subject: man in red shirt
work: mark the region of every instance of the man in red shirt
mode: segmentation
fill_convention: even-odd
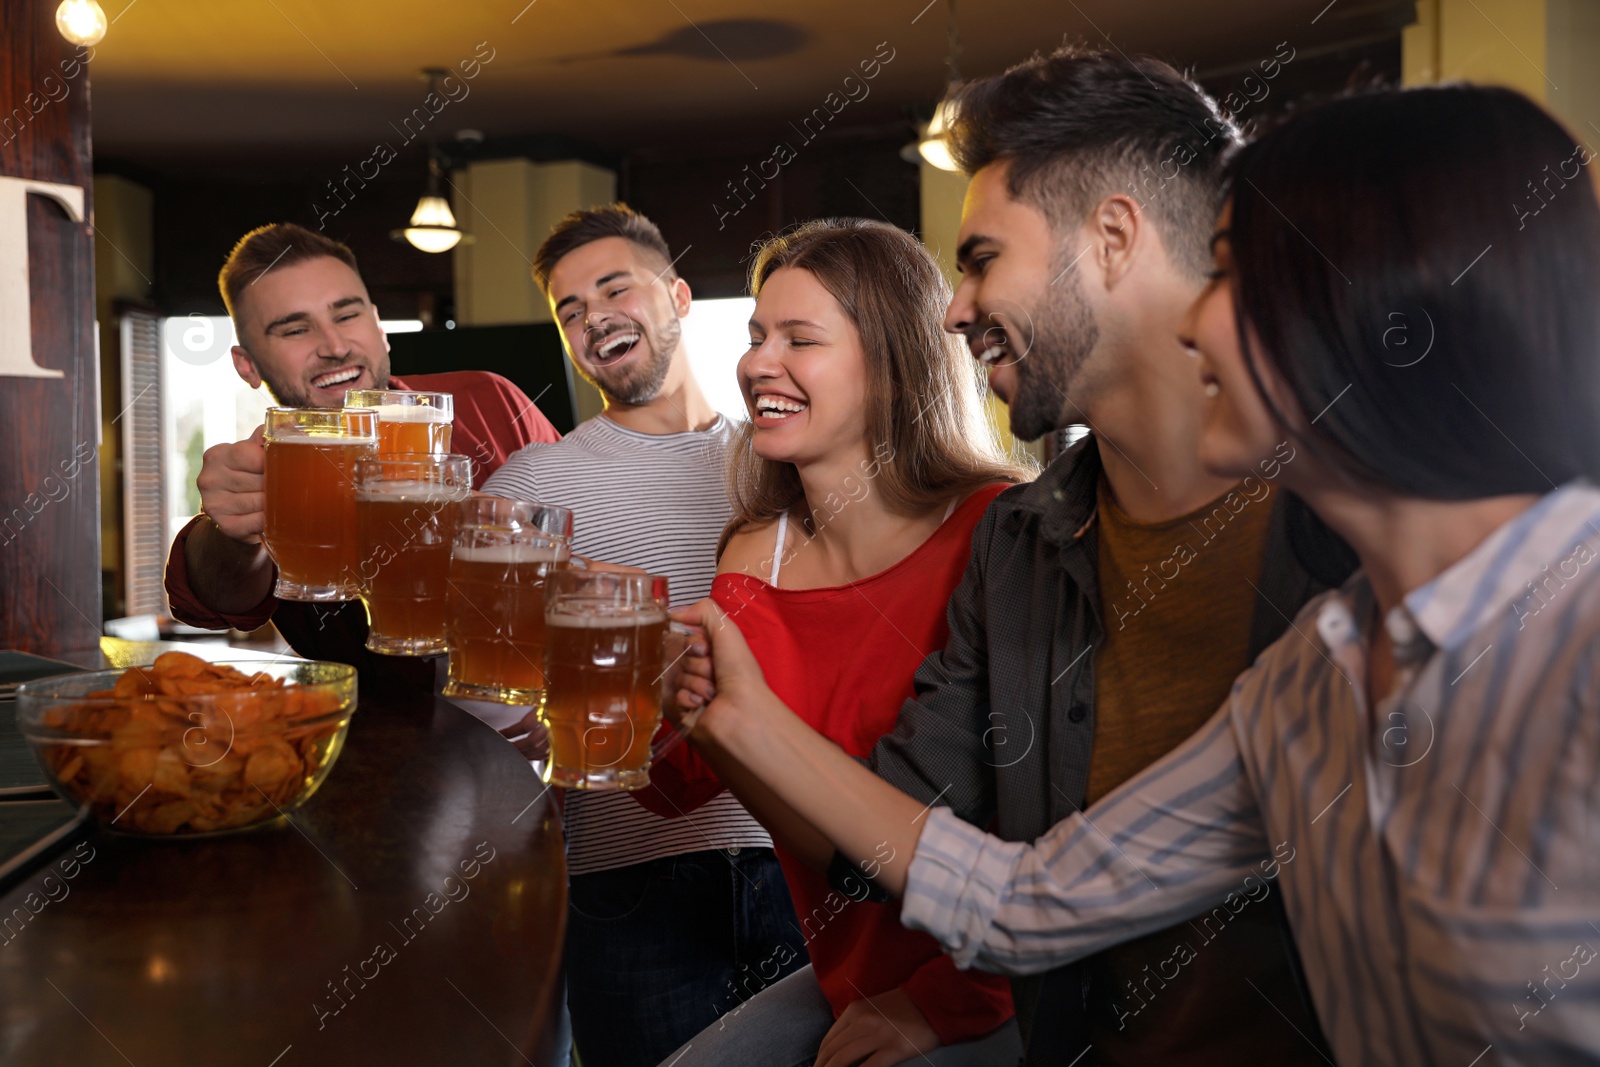
[[[476,487],[511,454],[529,443],[559,441],[560,434],[519,388],[496,374],[472,371],[390,378],[388,343],[349,247],[293,224],[272,224],[249,232],[236,244],[220,272],[219,285],[240,343],[231,350],[237,373],[255,389],[264,384],[280,406],[340,408],[346,389],[414,389],[454,394],[453,450],[472,459]],[[352,663],[366,675],[381,662],[386,676],[401,675],[409,683],[432,687],[433,663],[378,656],[364,648],[368,622],[360,602],[325,604],[281,602],[271,594],[278,572],[261,542],[264,514],[262,428],[246,440],[207,449],[198,478],[202,513],[176,534],[164,582],[175,618],[206,629],[256,629],[270,620],[301,655]]]

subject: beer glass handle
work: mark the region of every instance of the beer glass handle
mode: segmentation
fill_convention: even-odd
[[[659,731],[652,743],[650,756],[652,763],[658,761],[688,737],[689,730],[693,727],[683,726],[674,727],[671,723],[663,721],[663,729]]]
[[[674,621],[669,624],[664,650],[664,664],[662,673],[661,696],[663,707],[675,704],[675,694],[670,690],[674,664],[686,653],[690,639],[697,636],[696,631],[685,625]],[[651,745],[651,758],[652,762],[667,754],[690,734],[703,709],[679,715],[676,725],[668,716],[663,716],[663,729],[658,731]]]

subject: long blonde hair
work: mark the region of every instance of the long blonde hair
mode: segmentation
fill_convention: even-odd
[[[750,274],[750,294],[758,297],[765,282],[780,268],[806,269],[836,300],[857,331],[867,363],[866,432],[874,454],[862,470],[863,481],[874,481],[891,512],[913,515],[992,483],[1030,479],[1033,472],[1006,457],[982,408],[984,381],[973,358],[941,325],[952,294],[934,260],[918,240],[898,227],[870,220],[846,218],[812,220],[768,241],[757,253]],[[729,458],[728,487],[734,515],[718,542],[718,556],[738,529],[773,521],[784,512],[809,525],[803,487],[794,464],[764,459],[753,450],[753,426],[747,423],[735,440]]]

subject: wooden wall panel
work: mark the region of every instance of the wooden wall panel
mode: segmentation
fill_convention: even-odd
[[[40,367],[64,372],[60,378],[0,376],[0,645],[48,654],[95,645],[102,626],[98,474],[99,414],[93,314],[93,257],[91,221],[73,222],[53,199],[31,194],[26,207],[33,361]],[[0,0],[0,27],[4,27],[5,47],[0,52],[0,176],[74,185],[83,189],[86,220],[92,220],[92,197],[89,76],[86,50],[65,42],[54,26],[55,0]]]

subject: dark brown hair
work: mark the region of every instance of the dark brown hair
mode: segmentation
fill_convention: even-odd
[[[218,283],[224,303],[237,331],[242,335],[242,327],[237,312],[237,304],[241,293],[271,269],[291,265],[324,256],[335,258],[359,274],[355,256],[348,246],[293,223],[277,223],[259,227],[241,237],[229,254],[219,274]]]
[[[750,277],[750,293],[758,298],[763,285],[780,268],[807,270],[837,302],[858,333],[866,362],[868,384],[865,397],[867,437],[875,452],[863,480],[874,480],[890,509],[908,515],[970,493],[987,484],[1028,479],[1032,473],[1004,457],[982,406],[983,381],[976,363],[955,336],[941,328],[952,293],[930,254],[911,234],[882,222],[846,218],[813,220],[767,242],[756,254]],[[719,541],[718,556],[737,530],[770,522],[785,512],[809,524],[804,491],[794,464],[764,459],[753,451],[753,428],[746,422],[735,440],[729,459],[729,492],[735,514]]]
[[[669,281],[677,276],[671,267],[672,259],[668,246],[654,222],[620,201],[605,206],[572,212],[561,220],[536,252],[533,262],[533,275],[536,282],[547,295],[550,275],[557,263],[569,253],[596,240],[611,237],[620,237],[659,256],[666,269],[663,274]]]
[[[1068,45],[1046,55],[1039,53],[999,75],[976,80],[957,90],[948,105],[952,111],[947,136],[952,155],[968,175],[994,163],[1008,163],[1008,190],[1014,198],[1037,206],[1055,226],[1078,226],[1105,197],[1125,192],[1151,213],[1173,262],[1198,277],[1210,269],[1209,238],[1222,193],[1221,158],[1239,139],[1238,130],[1203,90],[1167,63],[1148,57],[1130,57]]]
[[[1507,88],[1454,85],[1357,94],[1305,109],[1245,147],[1230,164],[1232,210],[1227,233],[1240,342],[1259,391],[1288,431],[1355,481],[1426,500],[1458,500],[1547,491],[1574,478],[1600,479],[1600,232],[1600,209],[1588,166],[1596,155],[1535,102]],[[1285,410],[1264,387],[1268,372],[1288,385],[1296,410]]]

